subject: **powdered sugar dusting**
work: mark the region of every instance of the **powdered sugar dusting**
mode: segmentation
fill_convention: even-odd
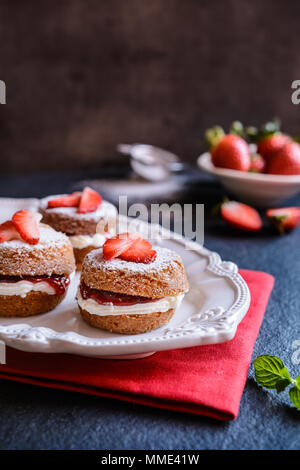
[[[40,250],[46,248],[50,246],[54,246],[58,248],[62,246],[70,243],[67,236],[61,232],[56,231],[49,226],[44,224],[39,224],[40,234],[40,239],[38,244],[32,245],[22,240],[13,240],[0,243],[0,252],[2,248],[3,249],[18,252],[25,250],[29,251],[36,250]]]
[[[94,268],[112,272],[119,271],[130,274],[145,274],[156,273],[162,270],[167,269],[172,270],[172,266],[175,268],[178,262],[182,262],[180,257],[177,253],[166,248],[154,246],[157,253],[156,259],[151,263],[146,264],[126,261],[116,258],[108,261],[104,260],[102,248],[90,252],[86,257],[84,263],[86,263]]]
[[[55,195],[49,196],[40,200],[40,210],[47,210],[47,212],[59,215],[63,215],[75,219],[98,222],[100,219],[104,219],[116,217],[117,213],[116,207],[112,204],[106,201],[102,201],[102,202],[96,211],[84,214],[78,213],[77,211],[77,207],[66,207],[48,208],[48,201],[55,198],[62,196],[66,196],[66,194],[61,195]]]

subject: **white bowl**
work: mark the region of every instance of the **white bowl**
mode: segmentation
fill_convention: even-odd
[[[300,192],[300,175],[275,175],[254,173],[220,168],[215,167],[212,162],[210,153],[206,152],[199,156],[197,162],[199,167],[203,170],[216,176],[227,190],[237,197],[240,201],[254,205],[258,207],[276,207],[288,199]]]

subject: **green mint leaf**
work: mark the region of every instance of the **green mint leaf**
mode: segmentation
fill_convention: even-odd
[[[271,389],[276,389],[279,393],[285,389],[287,385],[291,384],[292,382],[290,375],[283,363],[278,357],[270,355],[262,355],[255,359],[254,364],[255,372],[255,376],[257,383],[266,388]],[[279,380],[281,382],[278,384]]]
[[[281,378],[276,382],[275,386],[277,393],[281,393],[282,392],[290,385],[291,381],[289,379],[285,378]]]
[[[299,388],[300,391],[300,376],[299,376],[294,380],[296,380],[296,384],[295,384],[297,388]]]
[[[300,410],[300,388],[297,387],[299,386],[293,386],[289,391],[289,395],[292,402],[296,408]],[[296,379],[299,384],[299,381],[297,380],[299,377]]]

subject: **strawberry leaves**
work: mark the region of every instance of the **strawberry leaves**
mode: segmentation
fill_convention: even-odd
[[[233,134],[237,135],[243,138],[245,138],[245,130],[243,124],[239,121],[235,121],[231,124],[230,129],[230,133]]]
[[[254,126],[244,126],[243,123],[237,120],[232,122],[229,128],[229,133],[234,134],[246,140],[250,143],[256,143],[273,135],[280,132],[281,126],[281,121],[277,118],[272,119],[274,120],[268,121],[258,128]],[[220,126],[216,125],[206,131],[205,136],[207,142],[210,149],[219,143],[219,142],[225,134],[224,129]],[[293,139],[300,142],[300,136],[299,140]]]
[[[225,135],[225,133],[222,127],[218,126],[215,126],[205,131],[205,138],[208,145],[210,149],[214,148],[222,139]]]

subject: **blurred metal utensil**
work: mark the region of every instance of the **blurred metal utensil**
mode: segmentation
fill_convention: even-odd
[[[172,173],[183,170],[184,166],[177,155],[174,154],[161,148],[145,144],[118,144],[117,149],[120,153],[131,156],[130,161],[132,169],[140,176],[147,180],[154,181],[160,181],[169,179]]]

